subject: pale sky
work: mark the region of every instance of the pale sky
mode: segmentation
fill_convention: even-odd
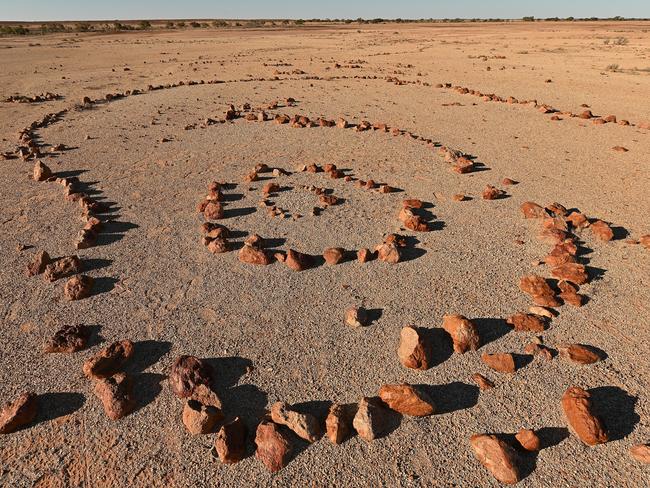
[[[616,16],[650,18],[650,0],[549,0],[539,1],[517,0],[492,1],[486,0],[274,0],[62,0],[0,0],[0,21],[83,20],[169,19],[258,18],[355,18],[360,17],[368,19],[379,17],[384,18],[519,18],[532,15],[539,18],[552,17],[611,17]]]

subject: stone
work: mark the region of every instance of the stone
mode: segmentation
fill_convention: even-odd
[[[336,127],[341,128],[346,128],[348,127],[348,123],[345,119],[341,118],[339,118],[336,123]]]
[[[194,399],[188,399],[185,403],[182,414],[182,422],[190,434],[195,435],[207,434],[214,431],[218,423],[222,421],[224,416],[220,409],[212,405],[205,405]]]
[[[287,255],[285,260],[285,264],[291,269],[295,271],[302,271],[311,267],[313,263],[311,256],[299,252],[291,249],[287,251]]]
[[[568,232],[559,229],[551,228],[545,228],[537,235],[538,239],[544,242],[555,245],[559,244],[565,241],[569,238]]]
[[[103,222],[96,217],[89,217],[85,224],[84,225],[83,230],[88,230],[94,232],[95,234],[99,233],[104,225]]]
[[[548,215],[545,209],[539,205],[533,202],[525,202],[521,205],[521,209],[523,213],[525,218],[529,219],[534,218],[542,218]]]
[[[257,234],[252,234],[245,239],[244,243],[255,248],[261,248],[265,247],[265,243],[263,238]]]
[[[210,252],[214,254],[218,254],[227,252],[231,250],[230,243],[224,238],[216,238],[209,241],[207,247]]]
[[[527,275],[520,279],[519,288],[525,293],[529,294],[533,299],[535,303],[542,306],[555,307],[560,305],[560,302],[555,297],[555,293],[546,280],[538,275]]]
[[[553,268],[566,264],[576,263],[577,261],[576,257],[570,254],[566,253],[562,254],[557,253],[555,254],[550,254],[544,258],[544,264],[545,264]]]
[[[79,233],[75,241],[75,249],[86,249],[94,246],[96,242],[97,237],[97,233],[95,231],[87,229],[82,229]]]
[[[626,148],[622,146],[613,146],[612,149],[613,150],[617,152],[627,152],[630,151]]]
[[[379,392],[379,396],[383,402],[387,404],[390,408],[404,415],[414,416],[419,417],[432,415],[435,411],[435,406],[432,399],[425,393],[408,384],[397,384],[395,385],[385,385],[380,388]]]
[[[211,387],[210,385],[202,384],[197,384],[192,391],[191,395],[188,398],[196,401],[200,403],[205,406],[209,406],[214,407],[219,410],[223,409],[221,400],[215,391]]]
[[[329,248],[324,251],[323,257],[328,265],[334,265],[338,264],[344,260],[345,256],[345,250],[337,247],[338,248]]]
[[[546,322],[542,318],[535,314],[521,313],[516,313],[508,318],[506,322],[510,325],[513,326],[515,331],[536,332],[541,332],[545,330],[546,326]]]
[[[571,431],[584,443],[591,446],[602,444],[608,441],[608,437],[603,422],[598,416],[594,415],[592,405],[590,393],[583,389],[575,386],[571,386],[566,390],[561,399],[561,403],[563,411]]]
[[[246,452],[246,438],[247,430],[245,425],[241,418],[237,417],[222,426],[216,435],[214,447],[221,462],[225,464],[234,464],[244,459]]]
[[[133,394],[132,379],[124,373],[118,373],[102,379],[95,384],[94,389],[94,393],[102,402],[105,413],[112,420],[117,420],[129,414],[135,409],[136,404]]]
[[[528,429],[520,429],[518,433],[515,436],[516,439],[523,448],[528,451],[539,451],[541,447],[541,443],[539,438],[534,430]]]
[[[482,434],[478,434],[471,437],[470,442],[475,455],[477,458],[499,482],[506,484],[515,484],[520,481],[521,477],[519,465],[519,457],[514,449],[503,440],[494,435]]]
[[[225,120],[233,120],[238,117],[238,114],[237,113],[231,105],[232,108],[228,109],[225,114]]]
[[[465,174],[473,172],[476,168],[476,164],[468,158],[464,157],[460,157],[455,160],[451,170],[459,174]]]
[[[481,356],[481,360],[489,367],[494,370],[498,372],[505,373],[514,373],[516,368],[515,366],[514,357],[511,353],[494,353],[496,354],[483,353]]]
[[[452,196],[452,200],[460,202],[460,201],[464,201],[468,198],[463,194],[455,194]]]
[[[91,296],[94,283],[94,278],[86,275],[76,275],[69,279],[64,286],[64,298],[68,301],[74,301],[83,299]]]
[[[273,182],[269,182],[264,185],[263,190],[262,190],[265,195],[270,195],[268,194],[277,193],[280,189],[280,185],[278,184]]]
[[[90,334],[90,327],[80,324],[66,325],[60,329],[49,339],[45,343],[43,349],[44,353],[72,353],[84,349],[87,345]]]
[[[5,403],[0,411],[0,434],[10,434],[29,424],[35,419],[38,409],[38,403],[37,394],[30,392],[24,392],[18,396],[15,400]]]
[[[88,378],[101,379],[115,375],[125,364],[129,358],[133,355],[134,344],[129,340],[115,341],[101,350],[92,357],[85,361],[82,368],[84,373]]]
[[[51,263],[51,259],[49,255],[46,251],[40,251],[35,254],[34,257],[27,267],[27,275],[31,277],[44,272],[47,265]]]
[[[561,243],[555,245],[550,254],[555,255],[568,254],[574,256],[577,254],[578,249],[576,243],[570,240],[568,240]]]
[[[264,420],[257,427],[255,440],[256,448],[256,456],[265,466],[271,472],[276,472],[286,466],[292,453],[293,448],[290,437],[282,431],[278,425],[272,422]]]
[[[312,414],[298,412],[290,409],[286,403],[282,402],[275,402],[271,408],[271,418],[274,423],[281,425],[285,425],[297,435],[303,439],[311,443],[315,442],[323,434],[318,420]]]
[[[57,281],[57,280],[83,271],[83,264],[77,256],[68,256],[56,260],[46,265],[44,272],[44,280],[52,282]]]
[[[613,239],[614,235],[613,231],[609,225],[605,222],[601,220],[597,220],[591,224],[589,227],[593,235],[600,240],[605,241],[609,241]]]
[[[210,201],[205,207],[203,212],[204,216],[207,220],[218,220],[224,218],[224,211],[223,207],[221,203],[214,201]]]
[[[249,264],[264,265],[268,265],[272,262],[271,258],[266,251],[258,246],[247,243],[240,249],[238,254],[238,258],[241,262]]]
[[[633,446],[629,449],[629,453],[632,458],[642,463],[646,464],[650,464],[650,444],[638,444]]]
[[[205,198],[205,201],[208,202],[212,201],[213,202],[220,202],[224,200],[224,197],[221,191],[217,189],[218,190],[211,190]]]
[[[562,280],[558,281],[557,286],[559,288],[561,292],[565,292],[576,293],[580,288],[574,283],[570,281],[567,281]]]
[[[647,249],[650,249],[650,233],[649,235],[645,235],[639,238],[639,243],[644,247]]]
[[[567,215],[568,211],[565,206],[557,202],[554,202],[546,206],[546,210],[549,214],[554,216],[555,217],[563,217]]]
[[[51,169],[46,165],[40,161],[36,161],[33,171],[33,179],[36,181],[45,181],[53,176]]]
[[[339,200],[336,196],[332,195],[320,195],[319,198],[320,203],[330,206],[332,205],[336,205],[339,201]]]
[[[482,194],[482,198],[486,200],[493,200],[501,198],[505,196],[505,192],[491,185],[487,185],[485,189],[483,190]]]
[[[357,251],[357,260],[361,263],[365,263],[370,261],[374,259],[375,257],[375,253],[366,248],[363,248]]]
[[[194,356],[187,355],[177,356],[173,364],[169,376],[169,381],[172,392],[180,399],[192,397],[195,393],[200,385],[203,385],[210,389],[213,376],[213,371],[211,366]]]
[[[420,216],[412,216],[403,222],[405,228],[417,232],[428,232],[432,230],[428,222],[423,221]]]
[[[205,222],[201,225],[200,230],[201,234],[210,239],[225,238],[229,237],[229,229],[226,227],[220,224],[209,222]]]
[[[502,184],[508,186],[514,185],[518,184],[518,182],[510,178],[505,178],[502,180]]]
[[[584,284],[588,282],[588,275],[584,265],[576,263],[566,263],[553,267],[551,270],[551,275],[559,280],[562,280],[574,283],[578,285]]]
[[[431,347],[414,326],[404,326],[400,333],[400,341],[398,349],[398,357],[403,366],[412,369],[426,370],[430,367],[429,362],[431,354]]]
[[[418,199],[404,199],[402,203],[404,208],[414,208],[419,209],[423,208],[423,204],[424,205],[422,201]]]
[[[532,306],[528,308],[530,313],[537,316],[546,318],[551,319],[559,314],[554,310],[539,306]]]
[[[307,165],[306,170],[307,172],[314,173],[321,172],[322,170],[322,168],[314,163],[310,163],[312,164]]]
[[[600,355],[590,347],[582,344],[565,344],[558,346],[560,356],[576,363],[585,365],[592,364],[601,360],[602,359]]]
[[[363,397],[360,401],[358,405],[357,411],[353,419],[353,427],[362,439],[369,442],[385,434],[387,427],[387,411],[379,399],[375,397]]]
[[[334,403],[330,408],[325,422],[326,428],[326,434],[332,443],[336,444],[340,444],[346,440],[352,434],[352,420],[356,412],[354,410],[353,405],[343,405]]]
[[[593,117],[593,115],[591,111],[590,110],[586,110],[577,115],[578,118],[585,119],[589,119]]]
[[[415,217],[415,215],[411,207],[405,206],[403,206],[398,214],[398,220],[399,220],[404,223],[405,222]]]
[[[543,345],[538,343],[532,342],[525,346],[524,351],[527,355],[528,354],[541,357],[546,360],[549,361],[553,359],[553,355],[551,350],[547,347]]]
[[[401,253],[398,247],[395,244],[386,242],[376,247],[375,251],[377,252],[378,258],[380,261],[385,262],[391,264],[397,264],[401,259]]]
[[[590,225],[587,217],[583,214],[577,211],[573,211],[566,217],[566,221],[570,223],[573,228],[578,229],[586,228]]]
[[[482,391],[490,389],[494,387],[494,383],[483,375],[479,373],[474,373],[471,378],[479,387]]]
[[[480,346],[480,338],[477,327],[472,321],[461,315],[450,314],[443,317],[443,329],[451,336],[453,343],[453,348],[456,353],[463,354],[469,350],[476,351]]]
[[[354,306],[349,308],[345,312],[345,322],[348,326],[355,327],[361,327],[369,325],[369,318],[367,312],[363,307],[358,307]]]
[[[553,229],[560,230],[564,232],[568,232],[568,225],[566,221],[563,217],[550,217],[542,219],[542,227],[546,229]],[[547,207],[547,211],[552,212],[552,210]]]

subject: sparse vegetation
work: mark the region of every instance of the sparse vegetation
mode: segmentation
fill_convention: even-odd
[[[360,17],[356,19],[298,19],[294,20],[286,19],[253,19],[230,22],[223,20],[200,21],[196,20],[186,21],[172,21],[154,22],[146,20],[124,22],[116,20],[109,23],[97,22],[57,23],[30,24],[26,25],[10,23],[0,24],[0,36],[15,35],[45,34],[70,31],[83,32],[103,32],[160,29],[204,28],[247,27],[273,27],[278,25],[289,26],[301,26],[319,23],[349,24],[353,23],[364,24],[405,23],[466,23],[517,22],[513,19],[489,18],[450,18],[436,19],[432,18],[412,19],[405,19],[401,18],[391,19],[380,18],[366,19]],[[650,20],[642,18],[625,18],[618,16],[610,18],[598,18],[594,17],[584,18],[567,17],[563,19],[558,17],[550,17],[542,19],[538,19],[533,16],[525,16],[520,20],[526,22],[542,22],[607,21],[633,21]],[[604,45],[627,45],[629,41],[625,36],[612,39],[604,39]]]
[[[30,29],[26,28],[21,25],[15,26],[8,26],[4,25],[0,27],[0,34],[7,35],[26,35],[30,34]]]

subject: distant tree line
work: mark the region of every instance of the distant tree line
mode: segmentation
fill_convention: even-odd
[[[104,22],[50,23],[43,23],[39,27],[10,24],[0,24],[0,35],[17,35],[44,34],[62,32],[110,32],[148,30],[155,28],[170,29],[181,29],[190,28],[197,29],[239,27],[258,28],[280,26],[302,26],[308,24],[323,23],[346,24],[418,23],[445,23],[510,22],[517,21],[517,19],[481,18],[407,19],[398,18],[394,19],[375,18],[371,19],[322,19],[314,18],[312,19],[260,19],[238,20],[219,20],[205,21],[191,20],[167,21],[154,27],[150,21],[145,20],[129,22],[116,20],[109,23]],[[627,18],[620,16],[605,18],[599,18],[595,17],[583,18],[568,17],[564,18],[557,17],[539,18],[532,16],[524,16],[521,20],[525,22],[564,21],[568,22],[591,21],[629,21],[650,20],[643,18]]]

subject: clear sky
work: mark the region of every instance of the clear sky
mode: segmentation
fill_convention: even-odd
[[[481,0],[225,0],[0,0],[0,21],[22,20],[29,21],[52,20],[103,20],[200,18],[355,18],[362,17],[367,19],[379,17],[384,18],[519,18],[523,16],[548,17],[610,17],[617,16],[650,18],[650,0],[505,0],[499,1]]]

